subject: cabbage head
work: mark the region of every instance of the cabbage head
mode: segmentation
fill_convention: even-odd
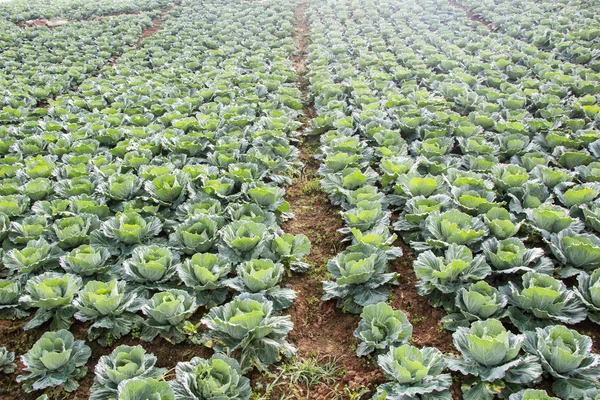
[[[90,400],[106,400],[115,399],[118,394],[118,385],[125,380],[136,378],[157,378],[162,377],[165,373],[167,369],[155,367],[157,359],[153,354],[146,353],[145,349],[140,345],[134,346],[124,345],[120,345],[113,350],[111,354],[100,357],[96,365],[94,382],[91,388]]]
[[[357,348],[357,356],[361,357],[374,352],[380,353],[385,352],[391,347],[406,344],[411,337],[413,328],[405,314],[399,310],[395,310],[390,306],[383,302],[364,307],[361,316],[361,320],[353,335],[361,341]]]
[[[407,344],[397,347],[391,347],[387,353],[378,356],[378,365],[389,380],[389,382],[379,386],[376,394],[372,399],[441,399],[450,400],[452,397],[449,389],[452,383],[451,374],[444,374],[445,364],[445,359],[442,353],[436,348],[426,347],[419,349],[413,346]]]
[[[88,369],[85,365],[91,354],[91,349],[81,340],[76,340],[69,331],[64,329],[56,331],[46,332],[41,337],[26,354],[20,357],[28,374],[17,376],[17,382],[24,382],[23,389],[27,392],[60,386],[67,392],[72,392],[80,386],[77,381],[86,375]]]
[[[250,380],[243,376],[240,365],[237,361],[223,354],[217,353],[209,359],[205,359],[198,357],[194,357],[188,362],[180,362],[175,366],[176,379],[171,383],[176,399],[205,400],[221,398],[235,400],[249,400],[251,393]]]
[[[592,348],[592,341],[590,337],[581,334],[562,325],[552,325],[544,328],[538,328],[534,331],[525,332],[524,350],[529,353],[538,357],[546,374],[550,376],[553,382],[553,391],[562,398],[575,399],[594,398],[600,389],[600,356],[591,352]]]

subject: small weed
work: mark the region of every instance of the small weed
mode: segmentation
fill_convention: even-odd
[[[427,317],[425,316],[415,316],[411,318],[410,322],[414,325],[416,325],[427,320]]]
[[[310,398],[310,389],[314,386],[321,384],[329,384],[334,382],[342,375],[340,371],[337,359],[333,357],[328,357],[320,358],[314,354],[309,357],[301,360],[293,359],[277,368],[276,373],[269,376],[274,379],[264,387],[264,394],[254,392],[252,398],[255,400],[264,400],[271,399],[271,396],[276,388],[280,388],[292,397],[283,396],[279,398],[283,399]]]
[[[321,192],[321,184],[319,179],[318,178],[314,178],[307,181],[303,184],[301,189],[301,193],[305,195],[314,194]],[[316,201],[316,197],[315,199],[314,197],[313,202]]]
[[[60,387],[52,387],[44,391],[44,395],[43,395],[39,397],[48,396],[45,398],[55,400],[60,400],[65,399],[69,397],[69,393],[68,393],[63,389]]]
[[[311,276],[312,278],[324,280],[328,276],[327,265],[325,264],[321,264],[323,265],[318,265],[313,267],[310,271]]]
[[[339,399],[360,400],[369,392],[368,388],[361,385],[357,387],[345,387],[343,393],[339,393],[334,399],[335,400]]]
[[[141,338],[141,330],[139,326],[135,325],[134,325],[131,330],[131,337],[135,339]]]

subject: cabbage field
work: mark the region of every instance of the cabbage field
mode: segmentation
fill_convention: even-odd
[[[0,0],[0,399],[45,400],[269,400],[296,399],[343,400],[485,400],[600,399],[600,69],[600,0]]]

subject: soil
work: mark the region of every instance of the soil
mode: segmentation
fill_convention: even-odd
[[[166,14],[176,6],[172,6],[167,8],[163,9],[158,17],[153,19],[150,27],[144,29],[141,34],[136,43],[136,48],[139,48],[141,41],[145,38],[151,37],[162,27],[162,23]],[[113,63],[117,61],[115,60]]]
[[[323,296],[322,281],[328,279],[326,268],[327,261],[344,249],[343,235],[336,231],[343,226],[339,207],[333,206],[320,188],[318,170],[320,163],[314,156],[318,152],[319,138],[313,136],[303,136],[298,145],[303,166],[286,195],[296,218],[285,223],[282,229],[291,234],[303,233],[311,240],[312,248],[307,260],[313,267],[309,272],[288,277],[284,283],[298,291],[298,297],[288,312],[295,326],[288,339],[298,347],[297,359],[315,358],[336,361],[342,372],[335,381],[315,386],[307,393],[305,388],[294,385],[292,391],[288,385],[270,391],[270,399],[295,399],[306,398],[322,400],[360,398],[366,399],[373,395],[378,385],[387,380],[374,363],[374,358],[358,358],[355,353],[358,340],[352,335],[360,320],[360,316],[342,312],[334,300],[324,302],[319,299]],[[404,248],[405,256],[395,261],[393,267],[401,277],[399,284],[392,289],[391,304],[394,308],[403,310],[412,320],[414,327],[414,343],[419,346],[435,346],[446,352],[453,350],[450,332],[440,330],[443,312],[430,306],[423,298],[418,296],[415,286],[416,278],[412,267],[413,257],[406,245],[399,242]],[[299,129],[300,133],[305,132],[315,114],[314,105],[307,94],[307,79],[306,52],[310,27],[306,15],[306,3],[301,2],[297,5],[294,41],[297,49],[291,59],[298,74],[298,87],[303,93],[305,101],[303,126]],[[269,380],[264,377],[256,377],[253,383],[267,384]],[[457,394],[460,388],[456,384],[453,390]]]
[[[343,373],[338,376],[336,381],[310,388],[310,399],[336,399],[349,398],[343,395],[344,389],[358,391],[364,387],[372,388],[373,383],[384,381],[383,375],[367,360],[356,357],[354,347],[357,343],[353,334],[360,318],[356,315],[346,314],[336,307],[335,301],[324,302],[319,299],[323,296],[322,282],[328,275],[326,268],[327,261],[343,250],[342,240],[344,236],[336,231],[343,227],[339,208],[332,205],[324,192],[320,190],[319,176],[317,172],[320,162],[313,157],[318,152],[319,142],[317,137],[303,136],[298,146],[300,151],[300,161],[304,164],[291,186],[287,190],[286,199],[296,217],[283,225],[284,231],[293,234],[305,234],[311,242],[311,253],[306,260],[313,266],[309,272],[288,277],[284,284],[298,291],[298,297],[288,312],[295,326],[289,337],[290,341],[297,346],[297,359],[313,358],[335,360]],[[296,20],[294,40],[296,50],[291,59],[298,76],[298,86],[304,96],[303,125],[299,130],[299,134],[307,131],[310,121],[315,115],[314,107],[307,94],[307,79],[306,52],[310,27],[306,14],[307,2],[299,2],[295,11]],[[270,398],[281,398],[282,394],[289,398],[308,398],[304,389],[295,386],[296,397],[289,397],[289,387],[282,393],[281,389],[272,391]]]
[[[27,352],[40,337],[45,332],[49,330],[46,324],[40,328],[24,331],[23,326],[28,320],[15,321],[0,320],[0,337],[2,337],[2,346],[5,346],[16,354],[15,361],[18,367],[16,372],[10,375],[0,374],[0,400],[35,400],[43,393],[47,394],[50,399],[71,400],[81,400],[88,399],[90,391],[94,378],[94,367],[101,356],[110,354],[115,347],[124,344],[133,346],[141,344],[148,352],[153,353],[157,358],[157,366],[172,370],[179,361],[187,361],[196,356],[208,358],[212,355],[213,351],[201,345],[186,343],[174,345],[159,337],[149,343],[127,336],[114,343],[109,347],[101,347],[97,341],[86,341],[87,331],[90,324],[75,321],[69,330],[79,340],[85,340],[86,344],[92,349],[92,354],[86,365],[88,369],[87,375],[81,380],[79,388],[72,393],[68,393],[59,388],[51,388],[44,391],[37,391],[33,393],[24,393],[21,384],[16,382],[17,375],[26,374],[19,356]],[[196,324],[206,311],[200,308],[190,320]],[[171,372],[166,378],[171,380],[174,376]]]
[[[269,399],[304,399],[333,400],[369,398],[380,384],[386,380],[371,358],[358,358],[355,353],[358,342],[353,333],[360,319],[358,315],[349,314],[336,307],[336,301],[320,301],[323,294],[322,281],[328,279],[327,261],[344,249],[343,235],[336,231],[343,226],[339,208],[332,205],[320,187],[318,171],[320,163],[315,157],[319,147],[319,138],[312,136],[300,136],[298,147],[303,165],[296,174],[293,184],[287,190],[286,198],[296,218],[283,224],[284,231],[293,234],[305,234],[312,243],[312,252],[306,259],[312,266],[311,270],[303,274],[293,274],[284,279],[283,286],[290,287],[298,291],[298,297],[288,312],[295,326],[288,339],[297,347],[297,360],[311,359],[334,360],[340,371],[329,382],[316,385],[307,392],[306,387],[298,384],[278,386],[270,392]],[[445,315],[442,310],[431,306],[424,298],[418,295],[415,286],[417,279],[413,270],[414,255],[405,243],[398,239],[396,245],[402,247],[404,256],[392,262],[392,267],[398,274],[398,284],[392,288],[389,302],[393,308],[404,311],[413,325],[413,344],[419,347],[428,346],[436,347],[445,353],[455,353],[451,333],[442,329],[441,318]],[[173,345],[158,337],[151,343],[143,343],[129,336],[105,349],[96,342],[86,342],[92,349],[92,355],[88,363],[89,372],[75,392],[70,394],[54,389],[46,390],[51,399],[87,399],[93,380],[93,367],[101,356],[110,353],[118,344],[141,345],[157,356],[159,366],[171,369],[180,361],[186,361],[195,356],[210,357],[212,351],[200,345],[183,344]],[[307,0],[300,0],[295,11],[296,20],[294,40],[296,50],[291,60],[298,75],[298,86],[303,94],[304,105],[302,120],[303,124],[297,134],[306,132],[316,112],[308,94],[306,54],[310,27],[306,12]],[[24,321],[0,321],[0,336],[4,345],[19,356],[29,350],[47,327],[23,332]],[[0,375],[0,400],[16,399],[34,400],[42,393],[26,394],[16,382],[16,375],[23,373],[23,365],[17,360],[19,368],[13,375]],[[162,11],[161,16],[152,21],[152,26],[144,30],[136,45],[140,45],[142,39],[153,35],[160,29],[164,17],[172,7]],[[249,375],[253,387],[266,386],[274,379],[267,374],[254,372]],[[575,326],[579,331],[589,335],[598,343],[600,328],[588,322]],[[85,339],[89,324],[75,322],[71,330],[77,339]],[[455,399],[460,399],[460,378],[456,375],[451,390]],[[489,22],[478,19],[466,10],[470,18],[492,28]],[[193,321],[198,321],[204,310],[195,313]],[[453,1],[448,2],[464,11],[464,7]],[[549,388],[548,382],[544,382],[544,388]],[[277,371],[275,365],[270,372]],[[169,379],[173,379],[172,370]]]
[[[69,21],[65,20],[52,20],[40,19],[36,19],[34,20],[30,20],[23,23],[18,24],[18,26],[23,27],[37,27],[46,26],[50,28],[58,27],[69,23]]]
[[[493,24],[493,23],[480,17],[473,14],[468,8],[461,4],[453,0],[449,0],[448,3],[452,6],[459,9],[464,10],[467,15],[467,17],[476,22],[478,22],[482,24],[489,30],[495,33],[496,29]]]

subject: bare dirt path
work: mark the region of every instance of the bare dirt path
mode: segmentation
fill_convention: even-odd
[[[341,373],[336,381],[317,385],[311,389],[308,399],[368,399],[385,379],[371,359],[359,358],[354,354],[358,341],[354,338],[353,333],[360,319],[358,315],[346,314],[336,307],[335,301],[324,302],[319,299],[323,296],[322,283],[327,277],[326,262],[344,249],[343,236],[336,231],[343,226],[339,208],[332,205],[324,192],[320,188],[318,170],[320,162],[313,157],[319,152],[319,138],[312,136],[303,136],[299,144],[300,158],[304,165],[286,195],[296,218],[283,225],[285,231],[294,234],[302,233],[309,237],[313,248],[307,260],[314,266],[309,272],[292,276],[285,283],[300,292],[289,313],[295,325],[289,339],[298,347],[298,361],[311,357],[323,360],[335,360],[339,365]],[[414,258],[407,246],[399,242],[404,248],[405,256],[395,261],[392,266],[400,274],[399,285],[392,289],[390,303],[394,308],[403,310],[409,317],[414,326],[414,343],[418,346],[435,346],[446,352],[453,350],[450,333],[441,329],[442,311],[429,306],[426,300],[416,293],[416,279],[412,266]],[[295,13],[296,19],[294,41],[296,48],[292,61],[298,75],[298,86],[304,96],[303,125],[298,131],[303,132],[309,129],[311,119],[315,116],[314,106],[308,92],[308,84],[306,54],[309,41],[310,26],[306,13],[307,5],[306,0],[299,0]],[[281,389],[272,391],[270,399],[279,399],[288,386],[281,386]],[[303,389],[296,386],[293,391],[307,398]],[[288,392],[286,399],[301,398],[294,396],[290,397]]]
[[[339,208],[332,205],[324,192],[320,188],[319,176],[317,172],[320,162],[314,158],[319,148],[319,137],[302,136],[299,143],[300,159],[304,165],[287,191],[286,197],[296,218],[284,224],[284,231],[294,234],[304,233],[310,240],[313,247],[307,261],[314,265],[308,273],[292,275],[284,283],[298,291],[298,296],[289,312],[295,326],[289,338],[298,348],[297,359],[302,360],[314,357],[321,360],[334,360],[339,367],[339,372],[334,382],[323,383],[310,389],[309,399],[333,400],[367,398],[367,391],[384,378],[369,360],[357,358],[355,354],[356,339],[352,336],[360,318],[356,315],[346,314],[336,307],[335,301],[324,302],[319,299],[323,296],[322,282],[327,276],[326,263],[346,246],[340,243],[344,236],[336,231],[343,226]],[[309,130],[310,121],[315,115],[314,106],[308,94],[308,85],[306,56],[310,27],[306,12],[308,4],[306,0],[299,0],[295,12],[296,20],[294,40],[296,50],[291,59],[298,75],[298,86],[304,96],[303,125],[298,132]],[[272,399],[279,398],[285,391],[287,399],[306,398],[307,393],[299,386],[294,388],[297,397],[289,397],[287,386],[282,386],[279,392],[275,391],[270,395]],[[365,393],[361,397],[356,395],[361,392]]]
[[[144,29],[141,34],[136,43],[136,48],[139,48],[142,40],[149,37],[155,35],[157,31],[161,29],[164,18],[167,13],[175,8],[175,6],[171,6],[166,8],[161,11],[160,15],[152,20],[152,25]]]
[[[497,31],[492,23],[492,22],[486,20],[473,14],[468,8],[461,4],[453,0],[449,0],[448,3],[452,6],[459,9],[463,10],[471,20],[478,22],[482,24],[489,30],[493,32]]]

